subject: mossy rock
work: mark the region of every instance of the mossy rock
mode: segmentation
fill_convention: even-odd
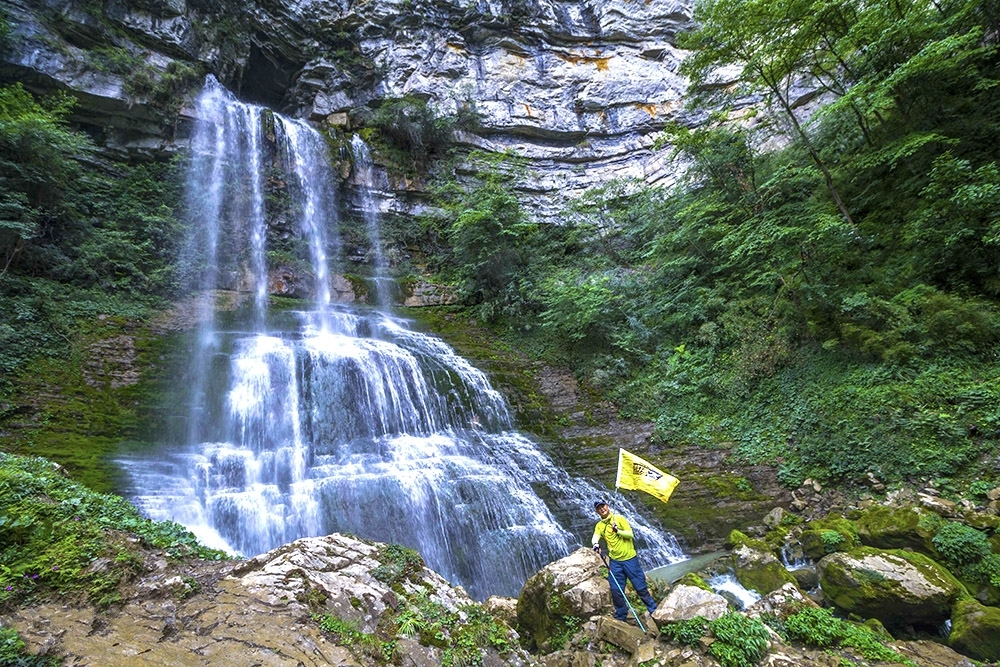
[[[981,512],[968,511],[963,514],[962,521],[969,526],[981,531],[996,531],[1000,526],[1000,516]]]
[[[945,568],[923,554],[899,550],[881,550],[865,547],[846,553],[837,553],[824,557],[819,564],[821,586],[827,599],[845,612],[865,618],[875,618],[891,629],[900,629],[910,625],[935,628],[950,617],[952,608],[956,601],[970,598],[965,587]]]
[[[725,546],[730,549],[734,549],[739,546],[743,545],[755,550],[771,552],[769,545],[765,541],[753,538],[738,530],[732,530],[726,540]]]
[[[674,583],[673,586],[682,585],[696,587],[709,592],[716,592],[705,581],[704,579],[697,574],[693,573],[687,573]]]
[[[782,564],[763,541],[751,538],[739,531],[733,530],[726,542],[733,548],[733,565],[736,578],[741,585],[762,595],[772,592],[787,583],[797,584],[795,579]]]
[[[1000,660],[1000,608],[984,606],[974,600],[964,600],[956,603],[952,616],[952,627],[949,642],[954,649],[977,660],[994,662]]]
[[[818,521],[810,522],[801,533],[799,538],[804,554],[811,559],[819,559],[828,554],[840,551],[849,551],[862,545],[856,525],[850,520],[840,517],[831,517]]]
[[[853,521],[857,536],[865,546],[887,549],[911,549],[932,556],[936,553],[931,541],[943,521],[938,515],[914,506],[898,508],[879,506],[869,509]]]

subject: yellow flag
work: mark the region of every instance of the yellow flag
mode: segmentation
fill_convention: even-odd
[[[673,490],[679,483],[678,479],[661,471],[643,459],[621,448],[619,454],[618,470],[616,480],[616,488],[644,491],[663,501],[667,502]]]

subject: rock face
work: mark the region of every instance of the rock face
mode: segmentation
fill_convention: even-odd
[[[517,623],[529,634],[530,643],[537,647],[547,647],[549,639],[561,629],[567,616],[583,619],[599,613],[611,605],[610,589],[607,580],[600,575],[601,559],[591,549],[581,548],[564,558],[548,565],[526,582],[517,602]]]
[[[825,557],[818,563],[821,585],[826,597],[844,611],[866,618],[876,618],[892,630],[914,624],[936,627],[949,618],[953,604],[960,598],[968,595],[960,583],[946,570],[928,558],[917,553],[901,551],[882,551],[871,548],[862,548],[846,553],[836,553]]]
[[[662,151],[653,150],[654,137],[670,120],[686,121],[681,103],[687,84],[676,72],[683,55],[674,45],[675,34],[689,24],[690,4],[673,0],[651,0],[639,3],[622,0],[481,0],[378,0],[358,4],[345,0],[249,1],[105,2],[103,12],[83,0],[12,1],[4,5],[13,30],[8,47],[0,52],[0,80],[21,81],[33,91],[68,90],[78,98],[77,121],[92,128],[106,148],[118,153],[166,154],[183,144],[189,118],[176,107],[197,90],[205,73],[209,71],[244,98],[351,133],[366,122],[384,99],[425,99],[438,116],[474,111],[479,123],[458,137],[466,149],[514,153],[528,160],[519,188],[530,209],[541,218],[558,214],[566,200],[616,178],[636,178],[649,184],[670,181],[674,170]],[[383,208],[405,214],[421,204],[408,192],[418,185],[402,178],[390,185]]]
[[[302,539],[252,559],[234,564],[204,563],[181,573],[167,572],[167,564],[138,583],[132,597],[120,607],[107,612],[61,604],[23,609],[1,619],[4,627],[15,626],[34,654],[40,650],[63,657],[65,664],[122,667],[139,664],[235,666],[255,664],[279,666],[341,665],[349,667],[372,664],[360,634],[374,635],[377,628],[393,627],[397,615],[429,607],[454,617],[454,624],[435,627],[442,634],[436,645],[422,645],[404,634],[393,638],[403,664],[442,664],[449,642],[448,633],[459,632],[476,604],[459,588],[453,588],[437,574],[413,560],[402,570],[385,545],[368,543],[338,534]],[[492,665],[523,665],[526,656],[516,648],[516,634],[511,633],[510,649],[502,655],[486,647],[480,649]],[[330,615],[359,635],[339,637],[322,632],[312,614]]]

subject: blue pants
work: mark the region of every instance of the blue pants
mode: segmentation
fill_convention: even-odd
[[[609,560],[609,581],[612,599],[615,609],[615,619],[624,620],[628,617],[628,606],[623,592],[626,586],[626,578],[630,581],[649,613],[653,612],[657,606],[648,590],[645,576],[637,556],[625,561]]]

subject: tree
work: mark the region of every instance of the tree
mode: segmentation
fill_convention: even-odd
[[[681,36],[680,44],[694,52],[682,65],[682,72],[691,78],[694,87],[718,101],[731,93],[715,84],[720,68],[733,65],[740,68],[739,81],[743,86],[737,91],[749,95],[764,93],[765,102],[780,108],[794,132],[823,176],[826,187],[845,221],[854,229],[855,223],[836,186],[830,170],[795,114],[793,89],[798,77],[808,70],[817,36],[810,29],[813,6],[812,0],[704,0],[695,5],[694,18],[698,28]]]

